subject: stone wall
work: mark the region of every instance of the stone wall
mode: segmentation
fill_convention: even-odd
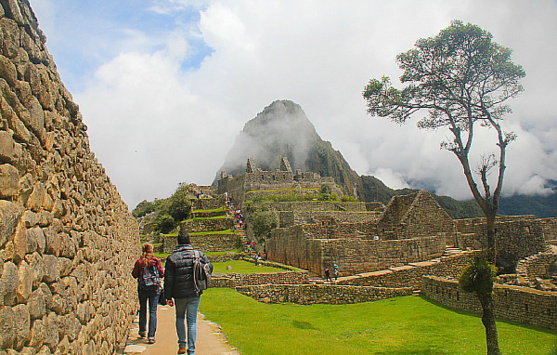
[[[557,262],[557,254],[553,253],[539,253],[527,257],[519,261],[516,269],[516,273],[519,277],[523,277],[527,278],[530,282],[534,282],[536,278],[547,278],[550,274],[550,270],[553,265]]]
[[[272,208],[279,211],[320,211],[325,212],[340,211],[361,212],[365,212],[367,211],[365,203],[357,202],[346,202],[324,201],[308,201],[304,202],[281,202],[271,203],[270,206]]]
[[[340,266],[339,271],[340,276],[357,274],[363,272],[373,271],[386,269],[391,267],[402,266],[409,263],[432,259],[432,258],[441,256],[444,252],[445,248],[445,242],[443,238],[433,237],[418,238],[399,240],[378,240],[346,239],[321,240],[322,246],[322,269],[326,267],[331,268],[334,262]],[[323,274],[323,271],[319,270],[318,274]]]
[[[303,227],[298,225],[287,229],[276,229],[271,232],[271,238],[266,241],[267,256],[269,260],[275,261],[284,264],[295,266],[319,274],[323,264],[322,259],[322,250],[321,243],[312,239],[306,238]]]
[[[418,262],[398,267],[355,275],[351,277],[339,280],[340,283],[350,285],[393,287],[410,287],[414,289],[420,289],[423,276],[430,275],[458,278],[463,268],[471,261],[478,252],[476,251],[472,251],[443,257],[438,260]]]
[[[494,295],[495,313],[497,318],[513,321],[521,323],[553,330],[557,330],[557,292],[542,291],[520,286],[502,285],[496,284],[494,288]],[[477,298],[473,293],[469,293],[460,289],[456,280],[429,276],[423,278],[423,283],[421,289],[423,295],[450,308],[474,313],[481,314],[481,306]]]
[[[306,305],[311,304],[342,304],[368,302],[388,298],[403,296],[412,294],[412,288],[391,288],[356,286],[332,285],[281,285],[272,284],[264,285],[241,286],[236,288],[237,291],[264,303],[280,303],[287,302]]]
[[[497,219],[496,224],[497,231],[496,238],[496,246],[498,257],[515,266],[518,261],[523,258],[541,252],[545,252],[547,249],[541,221],[533,216],[502,216]],[[484,218],[475,218],[471,219],[461,219],[455,220],[457,231],[455,237],[452,241],[454,246],[464,249],[481,249],[487,246],[486,226]]]
[[[556,241],[557,239],[557,218],[543,218],[541,219],[540,220],[545,240],[548,241],[553,240],[551,241]]]
[[[242,244],[238,235],[239,234],[231,233],[225,234],[215,234],[193,235],[190,236],[191,241],[195,248],[204,252],[216,252],[229,251],[237,248]],[[169,235],[164,237],[164,247],[163,249],[164,253],[171,253],[175,248],[177,244],[177,235]]]
[[[229,217],[222,218],[198,219],[192,219],[181,222],[180,227],[183,231],[190,233],[202,232],[211,231],[218,231],[230,229],[234,229],[234,219]]]
[[[333,222],[334,223],[348,223],[371,222],[375,222],[380,218],[380,213],[372,211],[359,212],[345,211],[347,212],[335,211],[292,211],[288,212],[279,212],[281,227],[289,226],[295,224],[325,224]],[[286,214],[290,214],[293,216],[281,216],[286,213]],[[290,220],[292,224],[287,224]]]
[[[62,83],[53,60],[45,46],[45,40],[27,0],[0,0],[0,306],[0,354],[113,354],[125,337],[137,305],[135,283],[130,274],[140,250],[138,226],[102,167],[90,150],[86,129],[77,105]]]
[[[224,198],[225,197],[221,196],[217,198],[208,198],[192,199],[190,200],[192,205],[192,211],[199,210],[210,210],[217,209],[224,206],[225,205]]]
[[[213,274],[212,287],[223,287],[234,288],[244,286],[270,284],[295,284],[300,285],[309,283],[309,277],[307,271],[292,271],[288,272],[267,273],[245,274],[232,273],[226,274]]]
[[[276,229],[272,231],[271,238],[265,241],[269,259],[282,263],[302,268],[319,275],[323,275],[325,267],[331,268],[334,262],[340,265],[340,275],[350,275],[358,273],[384,269],[394,266],[400,266],[412,262],[422,261],[441,256],[445,249],[445,239],[440,237],[417,238],[400,240],[374,240],[364,236],[359,238],[346,236],[348,225],[342,224],[333,226],[297,225],[293,227]],[[338,232],[337,227],[342,229],[343,233]]]

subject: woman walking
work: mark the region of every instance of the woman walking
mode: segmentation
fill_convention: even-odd
[[[157,307],[162,288],[161,285],[161,279],[164,275],[164,270],[162,266],[161,260],[153,255],[153,244],[145,243],[142,248],[143,254],[135,263],[132,273],[133,277],[138,279],[138,292],[140,308],[139,309],[139,336],[144,339],[147,335],[147,342],[151,344],[155,343],[155,336],[157,324]],[[149,310],[149,325],[147,333],[147,307]]]

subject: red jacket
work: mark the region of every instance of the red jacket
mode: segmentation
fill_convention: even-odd
[[[164,277],[164,268],[162,267],[162,263],[160,259],[154,256],[149,260],[151,265],[155,265],[157,268],[159,272],[160,278]],[[135,263],[134,268],[132,272],[132,276],[137,279],[140,275],[140,272],[142,268],[141,265],[141,259],[143,258],[138,258]]]

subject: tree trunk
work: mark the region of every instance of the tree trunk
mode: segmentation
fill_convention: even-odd
[[[482,317],[482,322],[485,328],[487,348],[487,355],[500,355],[501,353],[499,348],[498,339],[498,335],[496,325],[495,312],[493,300],[491,291],[486,293],[478,291],[476,294],[481,304],[483,312]]]
[[[496,246],[495,239],[496,231],[495,222],[496,216],[496,212],[494,213],[486,213],[487,240],[486,256],[488,261],[496,266]]]
[[[478,291],[477,296],[481,304],[483,312],[482,317],[482,322],[484,326],[486,335],[487,353],[489,355],[501,355],[498,342],[498,334],[496,326],[495,306],[493,301],[492,292],[493,287],[489,287],[489,292]],[[495,265],[496,263],[496,245],[495,241],[496,231],[495,223],[496,215],[496,211],[486,213],[487,242],[486,255],[487,261]],[[491,281],[492,285],[493,286],[493,281]]]

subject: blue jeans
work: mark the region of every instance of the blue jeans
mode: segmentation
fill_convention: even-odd
[[[186,335],[185,320],[187,320],[187,349],[188,355],[191,355],[195,353],[196,330],[196,323],[197,313],[200,301],[200,296],[196,296],[189,298],[181,298],[175,299],[176,323],[176,328],[179,347],[186,347]]]
[[[147,336],[150,338],[154,338],[155,336],[157,325],[157,307],[160,294],[158,291],[144,291],[138,290],[139,297],[139,301],[140,305],[139,312],[139,333],[146,333],[147,317],[147,304],[149,309],[149,327]]]

